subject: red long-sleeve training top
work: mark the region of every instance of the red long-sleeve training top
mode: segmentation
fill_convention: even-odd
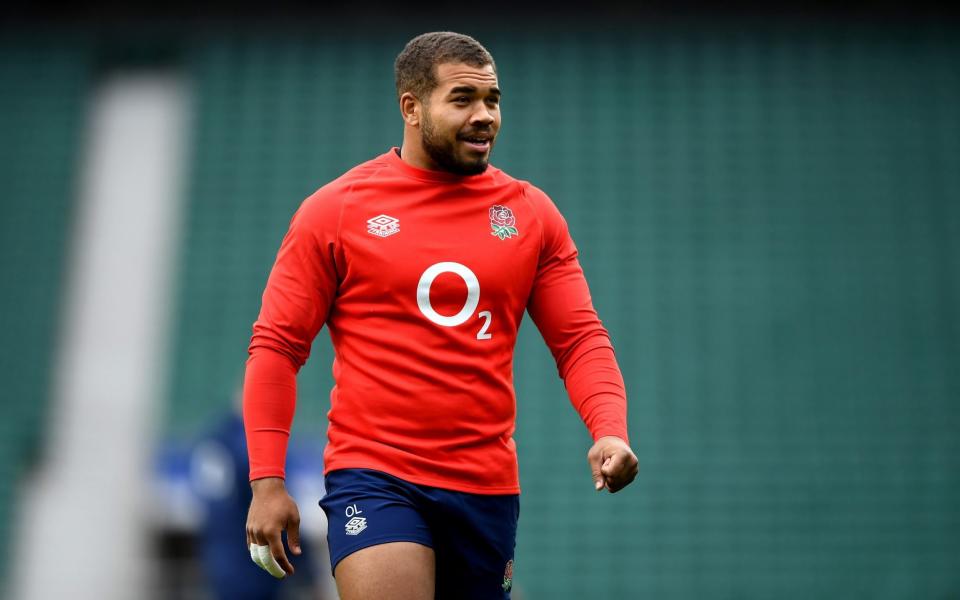
[[[285,454],[296,400],[296,374],[308,357],[313,339],[326,323],[335,350],[325,469],[367,468],[380,470],[415,483],[480,494],[520,493],[513,431],[516,411],[512,366],[517,330],[527,309],[554,355],[572,403],[595,439],[610,434],[627,440],[625,390],[608,335],[597,316],[567,226],[554,204],[542,191],[491,166],[484,174],[468,176],[418,169],[402,161],[396,148],[345,173],[307,198],[294,215],[270,275],[249,348],[244,390],[244,412],[252,479],[284,475]]]

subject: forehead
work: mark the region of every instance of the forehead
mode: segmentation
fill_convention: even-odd
[[[497,86],[497,77],[492,65],[486,65],[478,67],[462,63],[443,63],[436,66],[436,75],[438,88],[445,89],[461,86],[472,86],[480,89]]]

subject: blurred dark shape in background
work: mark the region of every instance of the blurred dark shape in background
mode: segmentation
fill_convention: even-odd
[[[776,2],[742,1],[721,3],[704,0],[650,0],[642,2],[610,1],[585,6],[581,3],[567,0],[516,3],[505,0],[489,0],[479,6],[444,0],[437,2],[401,5],[387,0],[369,0],[360,8],[349,3],[318,3],[305,0],[277,0],[268,4],[251,0],[216,0],[200,3],[181,1],[127,3],[108,0],[83,0],[65,5],[61,3],[38,1],[11,6],[5,11],[4,20],[52,22],[120,22],[132,19],[182,21],[197,17],[221,20],[258,18],[329,21],[345,19],[357,24],[407,26],[410,20],[434,19],[439,21],[470,20],[478,27],[509,26],[511,21],[524,28],[558,19],[593,26],[623,25],[616,18],[636,20],[684,17],[696,20],[717,18],[747,19],[754,17],[840,19],[860,21],[947,18],[955,16],[957,10],[948,3],[925,1],[906,2],[891,0]]]
[[[247,511],[253,494],[248,483],[249,465],[242,419],[237,412],[228,412],[194,441],[185,445],[172,441],[163,444],[158,455],[155,488],[156,518],[154,522],[158,558],[161,564],[156,582],[157,598],[188,598],[206,588],[217,600],[263,600],[304,598],[321,599],[323,591],[319,569],[329,570],[321,532],[305,531],[302,544],[304,552],[299,556],[288,555],[297,573],[286,582],[275,579],[253,563],[243,540]],[[290,449],[288,484],[294,494],[301,492],[306,480],[313,496],[322,496],[322,446],[299,444]],[[304,509],[311,510],[311,503],[307,497]]]

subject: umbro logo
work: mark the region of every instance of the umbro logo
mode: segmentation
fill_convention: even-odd
[[[349,518],[349,520],[345,525],[345,531],[346,535],[355,536],[359,534],[367,528],[367,521],[365,517],[358,516],[364,512],[355,504],[352,504],[346,507],[345,516]]]
[[[400,232],[400,224],[399,219],[383,214],[377,216],[367,220],[367,229],[368,233],[384,238]]]
[[[359,534],[367,528],[367,523],[365,518],[361,517],[354,517],[345,524],[345,533],[348,535],[354,536]]]

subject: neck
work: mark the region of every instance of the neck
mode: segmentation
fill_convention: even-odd
[[[400,157],[406,163],[414,167],[426,170],[440,170],[438,166],[423,149],[422,144],[417,140],[411,139],[409,135],[405,135],[400,151]]]

